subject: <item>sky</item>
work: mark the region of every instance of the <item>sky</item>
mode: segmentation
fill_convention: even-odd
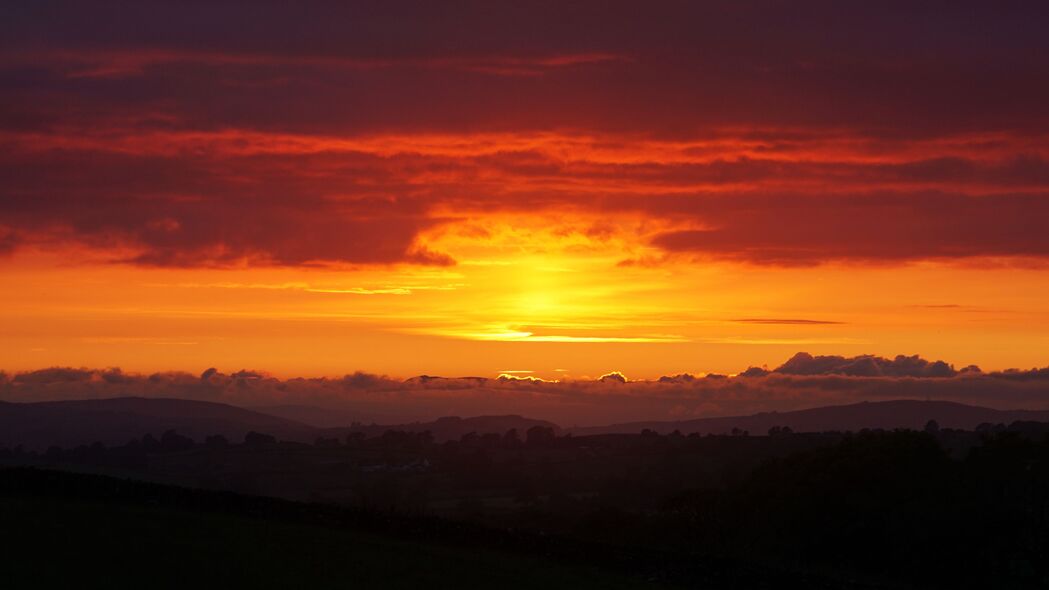
[[[801,350],[818,355],[914,355],[993,370],[1049,365],[1049,40],[1049,6],[1040,2],[528,2],[101,2],[4,3],[0,17],[0,371],[23,372],[58,366],[152,371],[257,370],[280,378],[338,376],[359,370],[378,375],[533,376],[548,379],[588,379],[616,370],[639,380],[680,373],[737,373],[751,366],[778,366]]]

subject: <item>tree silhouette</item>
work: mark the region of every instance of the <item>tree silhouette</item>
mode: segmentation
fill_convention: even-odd
[[[244,444],[247,446],[256,447],[275,444],[277,439],[271,435],[252,431],[245,434]]]
[[[222,449],[229,446],[229,442],[227,438],[221,434],[206,436],[205,443],[206,448],[213,449]]]
[[[526,443],[531,446],[547,446],[553,443],[556,438],[554,428],[540,425],[530,427],[526,432]]]

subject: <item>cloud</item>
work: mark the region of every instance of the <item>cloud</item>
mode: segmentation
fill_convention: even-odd
[[[506,375],[495,378],[473,377],[451,378],[420,376],[405,380],[359,372],[336,378],[277,378],[260,371],[222,372],[211,368],[199,375],[176,372],[142,375],[107,369],[52,368],[29,372],[0,375],[0,400],[19,402],[135,396],[194,399],[252,407],[307,405],[341,410],[361,422],[400,423],[452,415],[466,416],[513,413],[551,420],[563,425],[596,425],[627,421],[736,415],[890,399],[922,399],[947,400],[1002,409],[1049,409],[1049,368],[982,372],[970,367],[956,371],[948,364],[905,355],[889,359],[870,355],[854,357],[817,356],[800,353],[772,372],[753,367],[736,376],[683,374],[652,380],[627,380],[620,372],[595,379],[563,379],[556,381]]]
[[[145,105],[173,105],[196,124],[241,121],[273,124],[278,117],[292,124],[375,130],[401,124],[446,129],[469,119],[484,127],[506,125],[554,128],[594,126],[675,134],[719,124],[814,125],[837,127],[844,122],[914,134],[958,128],[1044,125],[1045,82],[1036,75],[1045,66],[1045,40],[1035,24],[1044,21],[1045,9],[1035,4],[1004,12],[970,0],[921,11],[895,4],[848,8],[822,1],[808,3],[804,20],[775,2],[658,3],[641,11],[629,2],[546,3],[541,11],[503,2],[496,6],[464,5],[438,13],[424,2],[396,2],[383,7],[329,5],[309,13],[268,2],[250,2],[251,26],[244,25],[246,3],[176,8],[148,1],[135,9],[111,0],[84,7],[67,1],[6,8],[0,35],[5,41],[5,63],[21,94],[53,99],[55,87],[79,91],[89,116],[120,90]],[[40,103],[19,106],[33,112]]]
[[[497,76],[537,76],[556,68],[566,68],[629,60],[624,56],[606,53],[589,53],[516,56],[512,55],[413,57],[409,56],[361,57],[316,54],[291,56],[271,53],[218,52],[213,53],[181,49],[156,49],[133,53],[106,50],[73,52],[54,51],[25,54],[21,56],[29,65],[50,64],[70,78],[120,78],[145,75],[147,69],[173,65],[192,64],[214,67],[236,66],[317,68],[324,69],[371,70],[390,68],[402,68],[426,70],[457,70]]]
[[[733,320],[735,322],[747,324],[776,325],[839,325],[844,322],[823,320],[805,319],[760,318],[745,318]]]
[[[874,377],[880,376],[901,377],[951,377],[958,374],[954,367],[942,361],[928,361],[916,355],[912,356],[898,355],[892,360],[872,355],[863,355],[855,357],[829,356],[813,356],[804,352],[799,352],[774,371],[778,373],[796,375],[840,375]]]
[[[29,384],[27,385],[40,384],[51,385],[58,384],[83,382],[96,378],[100,379],[106,372],[100,372],[83,369],[79,369],[60,367],[55,367],[29,372],[16,374],[13,379],[13,383]]]
[[[671,376],[661,376],[658,380],[659,383],[691,383],[695,381],[696,377],[690,374],[685,373]]]
[[[705,229],[670,231],[654,237],[653,244],[671,252],[693,252],[760,263],[783,265],[803,265],[835,260],[896,262],[919,259],[952,259],[978,257],[1043,257],[1049,255],[1049,195],[1018,195],[968,196],[937,193],[834,195],[741,195],[735,198],[705,197],[681,202],[681,207],[710,226]]]
[[[4,228],[0,226],[0,256],[8,255],[14,252],[18,245],[18,241],[15,232]]]
[[[0,222],[18,227],[22,243],[71,243],[108,252],[112,260],[150,266],[309,265],[319,263],[359,263],[382,264],[401,262],[434,265],[453,265],[454,260],[417,242],[420,233],[443,222],[427,215],[416,199],[368,195],[333,199],[307,178],[293,173],[275,173],[270,165],[243,161],[214,168],[215,162],[179,157],[145,157],[89,152],[75,154],[60,150],[39,155],[0,159],[0,171],[11,190],[0,196]]]
[[[640,217],[646,229],[624,258],[639,265],[706,257],[774,265],[809,265],[829,261],[898,263],[919,259],[957,260],[976,257],[1049,258],[1049,121],[1048,42],[1040,27],[1048,9],[1037,4],[1001,11],[971,0],[919,10],[899,4],[857,7],[819,0],[808,4],[803,19],[777,1],[658,3],[640,10],[631,2],[548,3],[541,11],[513,3],[462,5],[451,11],[413,0],[378,6],[334,4],[310,12],[269,1],[174,7],[163,3],[70,2],[56,0],[5,6],[0,21],[0,86],[6,98],[0,124],[0,255],[28,246],[100,250],[113,260],[147,266],[450,264],[455,260],[426,241],[437,229],[506,212],[557,220],[572,214],[611,220]]]
[[[531,383],[545,383],[556,382],[529,375],[517,375],[506,373],[501,373],[497,378],[498,381],[504,381],[513,382],[517,381]]]
[[[234,131],[150,131],[124,126],[107,129],[104,121],[81,127],[43,132],[0,134],[0,175],[8,190],[0,196],[0,226],[17,229],[0,230],[0,254],[25,246],[75,246],[102,251],[115,261],[151,266],[371,264],[451,265],[456,261],[427,242],[429,234],[501,214],[508,219],[556,215],[557,219],[586,218],[599,214],[610,221],[602,234],[590,232],[586,239],[608,243],[610,238],[655,246],[655,252],[635,260],[660,265],[668,258],[706,257],[772,265],[811,265],[834,260],[886,264],[925,259],[1046,258],[1049,251],[1049,174],[1002,174],[977,177],[959,172],[902,182],[877,159],[897,158],[906,166],[912,150],[962,151],[975,168],[992,152],[1037,148],[1037,140],[998,134],[987,148],[974,136],[929,142],[883,141],[875,148],[860,134],[850,140],[818,133],[794,140],[772,160],[755,160],[748,154],[777,142],[772,131],[754,137],[747,129],[715,136],[705,148],[737,160],[709,160],[710,155],[695,152],[699,141],[634,141],[611,133],[398,134],[366,137]],[[614,222],[628,221],[645,230],[619,235]],[[854,163],[834,161],[849,149]]]

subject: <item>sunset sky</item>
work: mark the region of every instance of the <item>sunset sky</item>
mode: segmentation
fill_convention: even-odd
[[[754,365],[778,366],[795,353],[913,355],[991,370],[1049,365],[1049,37],[1043,27],[1049,4],[1034,2],[578,2],[370,2],[301,4],[254,2],[8,2],[0,12],[0,370],[118,366],[128,371],[258,369],[281,377],[339,375],[358,370],[393,376],[529,374],[549,379],[595,377],[615,369],[637,379],[679,373],[735,373]]]

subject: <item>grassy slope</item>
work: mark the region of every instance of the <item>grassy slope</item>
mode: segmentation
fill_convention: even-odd
[[[0,568],[15,587],[78,583],[94,587],[150,586],[155,587],[231,586],[290,587],[310,588],[333,584],[366,588],[449,587],[491,587],[495,588],[576,587],[631,588],[645,585],[641,581],[585,566],[565,564],[528,554],[478,548],[454,542],[446,544],[336,527],[280,516],[276,518],[210,509],[197,510],[189,506],[138,498],[83,498],[61,493],[35,494],[0,492],[0,528],[3,532],[5,549],[0,553]]]

